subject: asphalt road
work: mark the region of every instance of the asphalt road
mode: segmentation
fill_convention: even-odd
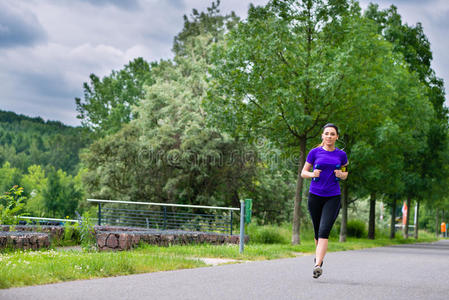
[[[131,299],[305,299],[449,299],[449,239],[435,243],[395,246],[361,250],[329,253],[324,262],[324,274],[318,279],[312,279],[313,258],[309,256],[278,260],[254,262],[184,270],[69,282],[48,285],[0,290],[0,299],[91,299],[100,300]]]

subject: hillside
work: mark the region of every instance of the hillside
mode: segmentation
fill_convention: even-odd
[[[0,110],[0,166],[9,161],[11,166],[24,171],[31,165],[35,164],[47,167],[53,166],[56,169],[61,169],[73,175],[79,162],[79,151],[88,145],[89,141],[87,137],[83,132],[82,128],[68,126],[58,121],[45,121],[39,117],[33,118],[7,111]]]

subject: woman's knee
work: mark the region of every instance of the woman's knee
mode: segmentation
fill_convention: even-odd
[[[318,236],[319,239],[328,239],[330,234],[330,230],[322,230],[320,229]]]

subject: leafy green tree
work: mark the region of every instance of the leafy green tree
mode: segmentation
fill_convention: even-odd
[[[115,134],[110,135],[96,141],[81,155],[83,163],[88,170],[83,177],[84,186],[86,186],[88,195],[95,198],[128,200],[141,200],[156,201],[155,198],[150,197],[151,193],[154,189],[154,185],[149,181],[153,178],[157,178],[163,174],[156,174],[141,161],[144,150],[139,144],[140,131],[134,126],[127,124],[120,131]]]
[[[320,134],[322,125],[350,115],[348,123],[361,126],[390,107],[391,98],[382,93],[388,90],[389,71],[397,63],[391,53],[389,44],[378,37],[376,27],[360,17],[360,7],[345,1],[270,1],[266,7],[250,7],[248,19],[229,34],[224,45],[216,49],[213,62],[215,67],[211,70],[211,89],[207,107],[212,119],[224,129],[246,137],[263,136],[291,155],[298,155],[296,187],[292,243],[300,243],[299,233],[303,184],[300,174],[304,164],[307,144]]]
[[[75,98],[78,114],[77,118],[81,119],[82,126],[93,132],[95,136],[100,137],[117,132],[123,124],[128,123],[137,116],[131,112],[132,105],[137,105],[144,95],[143,85],[151,85],[153,81],[151,73],[151,68],[158,64],[154,63],[148,63],[144,59],[139,57],[129,62],[122,70],[116,71],[112,71],[110,75],[106,76],[101,79],[94,74],[90,74],[90,83],[83,83],[84,93],[84,101],[79,98]]]
[[[139,118],[135,123],[142,131],[141,139],[147,149],[152,153],[162,153],[155,160],[156,165],[161,167],[152,170],[159,170],[168,178],[162,189],[170,202],[179,201],[190,203],[204,204],[211,203],[209,197],[215,198],[218,203],[231,203],[238,204],[238,186],[245,180],[250,180],[256,158],[249,157],[249,161],[245,161],[250,149],[243,143],[221,134],[216,129],[207,127],[205,121],[205,115],[200,105],[202,100],[205,95],[206,83],[204,78],[208,67],[205,57],[199,55],[207,55],[207,50],[193,49],[189,58],[175,58],[176,66],[166,69],[167,75],[160,79],[151,87],[147,91],[147,97],[139,107]],[[194,47],[207,49],[207,42],[210,38],[199,36]],[[236,154],[235,160],[232,153]]]
[[[207,69],[204,58],[198,55],[208,53],[197,48],[189,53],[194,57],[184,58],[176,58],[176,64],[165,66],[154,84],[147,88],[147,96],[136,108],[139,118],[113,136],[109,136],[93,144],[89,151],[83,157],[89,170],[86,177],[90,193],[95,189],[104,197],[120,197],[120,199],[199,204],[211,204],[238,203],[237,188],[241,184],[241,180],[250,180],[247,169],[254,168],[246,166],[244,144],[236,142],[213,129],[205,126],[204,113],[200,106],[205,90],[204,76]],[[194,47],[206,47],[208,37],[198,37]]]
[[[77,211],[81,214],[88,211],[91,207],[87,201],[88,196],[87,192],[86,187],[83,182],[83,178],[88,171],[88,170],[85,166],[81,166],[83,167],[80,167],[77,174],[73,178],[73,182],[74,188],[79,194],[79,201],[76,210]]]
[[[46,212],[50,213],[52,217],[58,217],[73,216],[80,200],[81,200],[82,193],[78,190],[75,187],[72,176],[66,174],[64,171],[60,170],[56,171],[54,169],[48,172],[47,185],[43,192],[44,201]]]
[[[85,177],[89,190],[94,196],[132,200],[213,205],[225,205],[238,206],[241,194],[262,197],[261,192],[254,192],[252,188],[258,168],[257,150],[247,145],[246,141],[235,139],[207,125],[205,119],[205,113],[201,105],[206,89],[205,77],[209,66],[210,48],[213,42],[221,39],[227,27],[227,22],[209,22],[221,27],[209,31],[208,26],[195,23],[217,17],[222,21],[223,17],[215,15],[215,10],[210,10],[208,16],[200,14],[189,25],[202,30],[182,30],[189,33],[188,37],[182,34],[182,45],[178,44],[179,51],[172,62],[168,61],[153,68],[155,83],[146,88],[146,96],[135,109],[138,117],[116,134],[97,141],[83,156],[85,163],[89,170]],[[261,208],[260,216],[265,212]],[[271,177],[265,173],[266,178]]]
[[[24,189],[24,191],[28,196],[25,208],[32,216],[43,216],[45,212],[44,207],[44,201],[43,192],[47,185],[47,179],[45,175],[45,171],[43,169],[40,165],[33,165],[28,168],[28,173],[24,174],[20,182]]]
[[[214,43],[220,40],[223,33],[223,29],[229,29],[235,26],[239,20],[233,11],[227,15],[221,15],[219,10],[220,0],[215,1],[217,2],[212,1],[211,6],[206,9],[206,12],[199,12],[194,8],[190,17],[183,15],[184,23],[182,31],[175,36],[174,40],[173,51],[176,56],[181,57],[190,55],[189,51],[192,49],[191,44],[196,37],[201,36],[201,35],[210,37],[208,43]]]
[[[19,217],[25,215],[25,213],[21,212],[24,208],[26,197],[22,196],[23,188],[19,187],[15,185],[7,192],[0,196],[0,224],[5,225],[3,224],[10,225],[14,225],[19,223],[20,219]]]
[[[62,200],[60,196],[62,193],[62,187],[59,181],[57,173],[53,170],[48,173],[47,186],[43,192],[44,201],[45,205],[46,211],[50,213],[52,217],[56,217],[56,213],[58,209],[61,205]]]
[[[370,4],[364,16],[376,21],[380,33],[392,43],[395,52],[402,54],[411,72],[416,72],[421,83],[428,88],[423,92],[433,105],[434,115],[431,125],[426,134],[425,143],[420,145],[421,150],[418,156],[409,155],[407,165],[412,174],[406,177],[407,189],[407,199],[409,206],[412,198],[416,199],[418,203],[429,195],[428,191],[433,189],[434,193],[441,190],[438,185],[447,185],[446,178],[448,177],[446,161],[441,154],[447,149],[448,128],[447,124],[448,120],[447,116],[448,110],[444,105],[445,95],[443,81],[437,77],[431,67],[432,54],[428,40],[421,23],[411,26],[404,24],[394,5],[381,11],[377,4]],[[404,234],[408,238],[408,227],[406,225]],[[432,193],[437,199],[445,194],[439,195]],[[416,237],[419,229],[415,227]]]
[[[7,192],[10,190],[11,186],[13,186],[18,185],[22,176],[22,172],[18,169],[10,166],[12,165],[8,162],[5,162],[1,168],[0,169],[0,190],[2,193]]]

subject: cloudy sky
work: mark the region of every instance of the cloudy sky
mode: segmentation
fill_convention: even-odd
[[[30,116],[40,116],[46,120],[58,120],[69,125],[79,125],[80,121],[76,117],[75,97],[82,97],[82,85],[91,73],[101,76],[109,75],[112,69],[119,70],[133,58],[141,56],[150,61],[172,58],[171,48],[174,36],[183,28],[183,15],[189,15],[193,8],[203,10],[210,5],[211,0],[0,0],[0,110],[6,110]],[[372,0],[384,9],[392,4],[396,5],[405,22],[409,24],[422,23],[426,34],[430,40],[434,58],[432,65],[438,76],[445,80],[446,91],[449,91],[449,56],[445,54],[449,46],[449,42],[446,36],[449,23],[449,0]],[[222,0],[220,6],[223,13],[234,11],[241,17],[245,18],[249,4],[265,4],[268,0]],[[365,7],[370,1],[361,0],[361,6]]]

